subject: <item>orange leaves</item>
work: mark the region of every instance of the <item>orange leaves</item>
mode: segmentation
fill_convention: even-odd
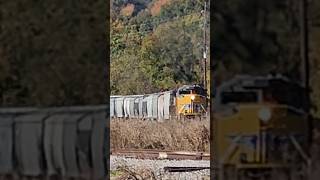
[[[155,16],[159,14],[161,10],[161,7],[166,4],[170,2],[170,0],[157,0],[153,5],[151,8],[151,12],[152,16]]]
[[[131,16],[133,13],[135,8],[134,4],[128,4],[123,8],[121,10],[121,14],[125,16]]]

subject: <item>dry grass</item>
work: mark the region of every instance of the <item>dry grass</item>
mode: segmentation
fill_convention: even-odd
[[[134,167],[129,167],[126,165],[122,165],[117,168],[117,172],[112,175],[112,180],[122,180],[127,179],[138,180],[142,180],[146,179],[151,180],[156,180],[157,178],[154,172],[150,169],[144,168],[146,167],[136,168],[138,167],[132,168]]]
[[[149,149],[166,150],[189,151],[202,151],[209,152],[209,139],[210,135],[209,126],[209,121],[204,120],[202,121],[188,121],[184,122],[174,121],[168,121],[160,123],[156,122],[137,120],[112,120],[110,125],[111,133],[111,149]]]

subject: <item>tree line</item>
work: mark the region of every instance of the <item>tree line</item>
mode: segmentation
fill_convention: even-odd
[[[301,73],[300,32],[300,1],[290,0],[277,1],[277,0],[266,1],[260,0],[249,0],[241,1],[227,0],[217,2],[213,11],[214,20],[213,27],[213,61],[215,61],[215,70],[212,70],[217,85],[236,74],[242,74],[265,75],[271,73],[280,73],[288,77],[297,82],[301,82]],[[320,36],[319,25],[320,13],[319,15],[320,5],[319,1],[308,1],[308,19],[309,47],[308,52],[311,60],[309,60],[311,69],[310,73],[312,110],[315,115],[319,116],[320,100],[320,96],[319,91],[320,87],[319,78],[320,52],[319,48]]]
[[[90,0],[86,1],[44,1],[4,1],[0,3],[0,98],[0,105],[5,106],[52,106],[71,105],[94,104],[101,104],[106,102],[106,77],[105,73],[106,65],[106,23],[107,13],[105,9],[107,5],[105,1],[98,0],[98,1]]]
[[[28,106],[34,105],[43,106],[105,103],[107,91],[106,79],[110,79],[110,88],[111,94],[139,94],[157,92],[162,89],[170,89],[185,84],[200,83],[202,78],[203,26],[203,14],[204,0],[111,0],[110,17],[106,16],[105,1],[90,1],[80,2],[72,1],[49,1],[43,2],[11,1],[1,2],[0,61],[0,105],[5,106]],[[299,82],[300,55],[299,46],[299,2],[294,0],[277,1],[249,0],[242,1],[226,0],[216,2],[211,12],[212,20],[207,23],[211,28],[211,33],[207,30],[212,37],[213,42],[208,41],[212,48],[211,68],[207,71],[213,72],[215,85],[239,73],[264,74],[273,71],[280,72]],[[312,96],[315,114],[320,104],[319,82],[320,68],[320,53],[319,48],[320,36],[319,29],[320,25],[319,16],[320,3],[312,0],[309,4],[309,23],[311,76]],[[110,49],[110,72],[105,71],[107,64],[106,55]],[[105,46],[110,42],[110,48]],[[109,29],[111,34],[106,36]]]
[[[140,94],[158,92],[162,89],[170,89],[178,87],[184,84],[195,84],[201,82],[202,71],[203,31],[203,22],[204,14],[201,12],[204,7],[204,1],[173,0],[161,1],[144,1],[144,5],[139,1],[119,1],[113,1],[113,6],[111,10],[111,65],[110,63],[111,91],[112,94]],[[130,12],[130,7],[134,7]],[[209,25],[206,30],[209,31]]]

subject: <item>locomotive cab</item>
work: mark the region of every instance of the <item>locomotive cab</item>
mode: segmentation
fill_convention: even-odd
[[[303,164],[300,162],[308,162],[306,150],[308,137],[308,126],[307,115],[304,108],[304,89],[299,85],[294,83],[283,77],[258,77],[240,76],[220,86],[217,90],[217,96],[214,103],[214,129],[215,131],[214,140],[217,147],[214,147],[216,160],[219,165],[219,179],[234,179],[229,176],[243,176],[251,178],[263,176],[270,176],[271,172],[276,169],[292,169],[293,166]]]
[[[206,100],[207,100],[206,96],[206,92],[204,88],[198,85],[185,85],[178,89],[176,93],[176,110],[179,117],[180,118],[185,118],[185,117],[189,118],[193,118],[197,117],[201,118],[202,115],[206,113]]]

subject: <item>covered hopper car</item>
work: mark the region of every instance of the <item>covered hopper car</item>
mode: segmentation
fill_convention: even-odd
[[[143,95],[110,96],[110,118],[131,119],[135,119],[164,120],[168,120],[172,118],[184,119],[185,118],[200,118],[205,115],[207,111],[206,109],[207,97],[205,91],[201,86],[197,85],[186,85],[176,90],[162,92],[158,93]]]

